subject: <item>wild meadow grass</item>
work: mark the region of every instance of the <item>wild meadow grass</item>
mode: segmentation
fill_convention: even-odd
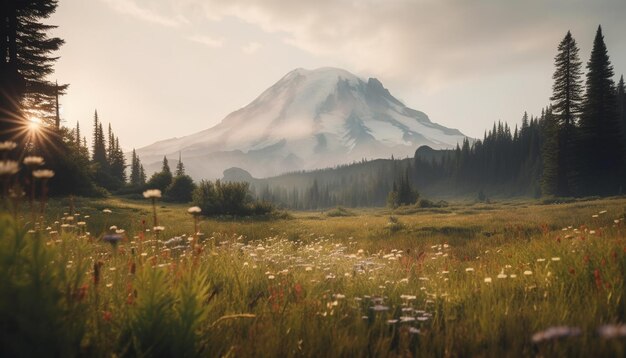
[[[195,235],[194,221],[185,206],[156,204],[158,223],[164,230],[155,234],[150,201],[76,199],[72,214],[68,199],[51,201],[44,222],[33,229],[27,213],[15,221],[7,212],[0,218],[0,355],[5,356],[427,356],[623,356],[626,352],[626,302],[624,296],[626,273],[626,246],[624,220],[625,198],[542,205],[537,202],[516,201],[487,204],[462,203],[435,209],[411,208],[289,213],[278,218],[216,218],[200,220],[200,235]],[[112,234],[122,237],[119,242],[106,237]]]

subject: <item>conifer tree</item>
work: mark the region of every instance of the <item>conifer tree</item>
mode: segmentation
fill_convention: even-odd
[[[179,160],[177,166],[176,172],[176,176],[181,176],[185,175],[185,170],[184,165],[182,161],[182,157],[180,151],[179,153]]]
[[[138,186],[140,182],[140,165],[139,160],[136,153],[136,150],[133,148],[131,160],[130,184],[134,186]]]
[[[171,171],[169,166],[168,161],[166,156],[164,156],[162,167],[162,172],[165,173],[170,174],[171,176]]]
[[[579,150],[582,195],[605,195],[618,193],[621,188],[624,160],[623,143],[618,115],[617,97],[613,79],[614,72],[610,62],[601,27],[598,27],[590,59],[587,64],[586,93],[580,124],[580,136],[577,142]]]
[[[556,138],[546,138],[547,142],[543,149],[543,155],[547,155],[550,165],[556,165],[556,187],[550,189],[550,194],[564,196],[569,195],[575,185],[576,179],[574,144],[573,144],[577,120],[581,112],[582,100],[582,64],[578,55],[579,49],[569,30],[558,47],[558,52],[555,58],[555,71],[553,75],[554,80],[550,121],[544,134],[558,137]],[[548,153],[553,144],[555,140],[558,145],[558,153]],[[547,172],[551,172],[554,168],[549,168]],[[553,159],[557,162],[552,163]]]
[[[94,114],[94,126],[93,139],[92,156],[92,160],[95,164],[99,165],[100,169],[104,171],[108,169],[108,163],[106,154],[106,150],[102,128],[102,124],[99,120],[97,109]]]

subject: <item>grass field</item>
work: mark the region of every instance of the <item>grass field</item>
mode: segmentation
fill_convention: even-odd
[[[164,230],[154,235],[151,203],[145,201],[77,199],[71,216],[68,199],[51,201],[45,225],[31,233],[27,214],[15,222],[7,213],[0,224],[0,324],[2,332],[1,356],[316,356],[623,356],[626,352],[626,245],[624,222],[626,199],[613,198],[546,205],[525,200],[484,204],[460,203],[437,209],[406,208],[287,213],[263,219],[201,218],[199,239],[193,239],[194,221],[186,206],[157,204],[157,216]],[[116,246],[102,238],[114,225],[123,238]]]

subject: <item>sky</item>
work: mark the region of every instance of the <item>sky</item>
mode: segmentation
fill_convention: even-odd
[[[616,75],[626,72],[626,0],[536,0],[514,1],[492,0],[84,0],[59,0],[58,10],[46,23],[60,26],[53,33],[67,41],[60,51],[53,79],[70,84],[67,94],[61,98],[61,112],[65,125],[73,127],[78,120],[88,138],[96,108],[102,121],[111,124],[125,150],[142,147],[160,140],[192,134],[217,124],[229,113],[246,105],[294,68],[340,67],[364,78],[375,77],[396,97],[412,108],[425,112],[433,121],[448,127],[457,128],[470,137],[479,137],[498,120],[519,124],[524,110],[536,115],[550,102],[553,62],[558,44],[569,29],[579,45],[581,61],[587,62],[597,27],[601,23]]]

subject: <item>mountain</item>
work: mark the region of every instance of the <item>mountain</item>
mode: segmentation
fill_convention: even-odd
[[[322,68],[313,70],[297,69],[290,72],[246,106],[228,115],[217,125],[192,135],[160,141],[136,151],[149,172],[159,170],[162,158],[166,154],[172,164],[180,151],[189,174],[195,178],[220,178],[225,169],[233,167],[243,168],[255,177],[267,177],[290,171],[305,170],[328,167],[360,160],[364,158],[380,158],[412,156],[418,146],[427,145],[435,149],[452,148],[466,137],[459,131],[431,122],[425,113],[407,107],[398,100],[375,78],[362,79],[347,71],[335,68]]]

